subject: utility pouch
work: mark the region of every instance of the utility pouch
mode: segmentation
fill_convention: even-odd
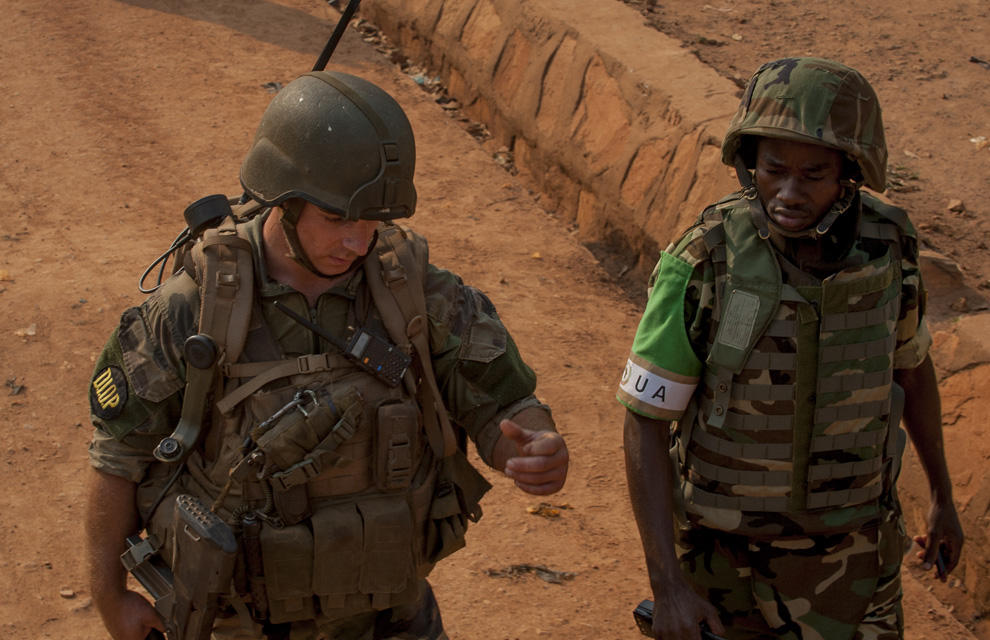
[[[341,435],[353,434],[360,409],[360,394],[351,387],[332,396],[323,392],[305,391],[298,393],[292,402],[260,425],[252,430],[251,438],[265,455],[267,463],[273,464],[280,470],[286,470],[302,460],[321,443],[332,430],[339,431]]]
[[[480,473],[471,466],[462,452],[457,451],[442,460],[427,527],[426,545],[428,562],[434,563],[465,546],[465,537],[468,521],[476,522],[482,515],[480,500],[491,486]]]
[[[297,525],[278,528],[265,525],[261,527],[260,540],[270,621],[275,624],[300,620],[311,619],[316,615],[311,587],[313,574],[314,538],[308,527],[302,523]]]
[[[276,511],[284,524],[291,526],[311,516],[310,502],[306,487],[308,482],[343,459],[336,451],[338,446],[353,436],[359,424],[363,403],[359,392],[351,386],[330,396],[324,392],[305,391],[298,393],[295,400],[252,431],[252,437],[264,454]]]
[[[431,563],[435,563],[465,546],[465,538],[467,526],[467,521],[459,496],[459,492],[456,485],[448,479],[441,477],[438,481],[430,511],[430,519],[427,529],[427,557]]]
[[[375,477],[377,485],[384,491],[404,490],[410,486],[413,472],[413,461],[419,446],[420,421],[418,408],[411,402],[384,404],[377,409],[377,433]]]
[[[317,542],[313,586],[313,591],[319,598],[321,610],[328,611],[345,607],[348,601],[347,595],[358,593],[370,597],[371,608],[381,610],[400,604],[396,597],[415,592],[415,569],[412,549],[414,532],[410,510],[405,495],[370,497],[360,501],[321,507],[311,518],[315,538]]]
[[[282,523],[286,525],[293,525],[303,521],[311,515],[309,496],[305,484],[296,484],[282,490],[273,490],[272,495],[275,509]]]

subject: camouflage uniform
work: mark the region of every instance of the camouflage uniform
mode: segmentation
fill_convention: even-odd
[[[90,448],[90,462],[96,469],[138,483],[138,504],[151,487],[158,487],[173,466],[158,462],[151,453],[160,440],[172,432],[182,409],[182,392],[185,368],[181,350],[187,337],[197,332],[200,287],[186,273],[179,273],[138,307],[127,310],[96,363],[95,381],[112,380],[116,395],[112,402],[105,396],[108,385],[97,382],[91,387],[92,418],[96,428]],[[542,406],[534,396],[535,375],[523,361],[488,297],[466,285],[455,274],[430,266],[424,279],[433,367],[453,421],[476,443],[481,458],[491,465],[495,444],[500,435],[499,421],[527,407]],[[321,295],[312,310],[301,293],[268,278],[263,258],[261,230],[267,215],[262,213],[245,225],[254,252],[255,296],[264,327],[275,340],[286,357],[339,352],[337,348],[277,310],[273,302],[309,311],[315,322],[334,335],[347,336],[348,327],[359,326],[383,336],[387,333],[369,295],[364,270],[356,267],[345,281]],[[266,629],[274,638],[291,629],[291,638],[446,638],[435,600],[425,579],[420,579],[418,599],[410,603],[339,619],[319,618]],[[217,638],[245,637],[236,617],[218,621]],[[205,448],[222,446],[213,442],[217,430],[204,436]],[[426,437],[420,437],[420,449],[425,448]],[[231,434],[240,441],[244,435]]]
[[[798,266],[768,240],[768,220],[754,211],[755,192],[748,175],[744,136],[767,136],[837,148],[854,157],[864,182],[882,190],[886,157],[878,111],[857,119],[855,112],[869,85],[847,67],[816,59],[793,59],[767,64],[756,73],[723,145],[723,161],[736,165],[745,189],[708,208],[696,224],[664,251],[650,280],[650,296],[616,397],[631,411],[652,419],[676,421],[672,431],[678,555],[683,569],[702,596],[717,607],[729,638],[898,638],[902,632],[899,572],[906,539],[894,487],[904,436],[898,427],[893,369],[913,369],[925,360],[931,341],[923,318],[925,293],[919,276],[917,238],[905,214],[847,183],[835,203],[811,229],[812,241],[826,243],[839,232],[849,236],[829,267]]]

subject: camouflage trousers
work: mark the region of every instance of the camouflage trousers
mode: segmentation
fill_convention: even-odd
[[[246,629],[237,616],[217,619],[213,629],[212,640],[258,640],[264,638],[271,640],[449,640],[444,630],[438,605],[430,585],[424,579],[420,600],[416,603],[383,610],[369,612],[338,620],[320,619],[310,620],[280,625],[270,625],[262,629],[261,625],[253,624],[251,629]]]
[[[717,607],[728,640],[778,639],[799,640],[895,640],[903,637],[903,616],[901,600],[900,564],[908,542],[900,515],[892,511],[886,522],[860,530],[841,534],[763,541],[697,527],[678,531],[677,549],[681,567],[700,594]]]

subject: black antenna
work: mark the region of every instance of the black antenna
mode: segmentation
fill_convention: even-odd
[[[360,0],[350,0],[343,12],[331,36],[320,55],[312,71],[321,71],[325,69],[328,62],[346,28],[360,4]]]

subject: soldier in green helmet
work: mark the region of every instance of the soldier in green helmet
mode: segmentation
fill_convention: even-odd
[[[916,232],[904,211],[883,202],[862,187],[884,191],[887,156],[880,107],[874,91],[859,71],[819,58],[789,58],[764,64],[752,77],[722,145],[722,162],[735,167],[743,189],[706,208],[697,222],[663,252],[650,281],[650,294],[616,397],[628,409],[624,429],[629,489],[645,552],[656,609],[653,630],[657,639],[698,639],[701,621],[726,638],[850,639],[903,637],[900,566],[908,544],[895,487],[906,430],[928,476],[932,499],[926,531],[917,537],[923,567],[935,568],[942,580],[958,563],[963,542],[943,450],[939,396],[931,360]]]
[[[479,501],[490,485],[465,459],[467,438],[474,442],[481,459],[533,495],[557,492],[566,480],[569,452],[546,407],[534,395],[536,381],[488,298],[454,274],[429,264],[425,239],[392,221],[413,215],[415,150],[412,128],[398,103],[378,86],[349,74],[319,71],[303,75],[280,90],[267,109],[239,174],[246,194],[238,200],[207,198],[186,210],[190,228],[176,258],[178,269],[139,306],[126,311],[97,362],[89,397],[95,430],[90,449],[93,478],[87,525],[94,602],[114,640],[137,640],[166,629],[170,638],[425,639],[447,638],[426,576],[435,563],[463,546],[466,523],[481,516]],[[121,559],[153,594],[154,604],[127,586]],[[154,593],[166,574],[174,581]]]

